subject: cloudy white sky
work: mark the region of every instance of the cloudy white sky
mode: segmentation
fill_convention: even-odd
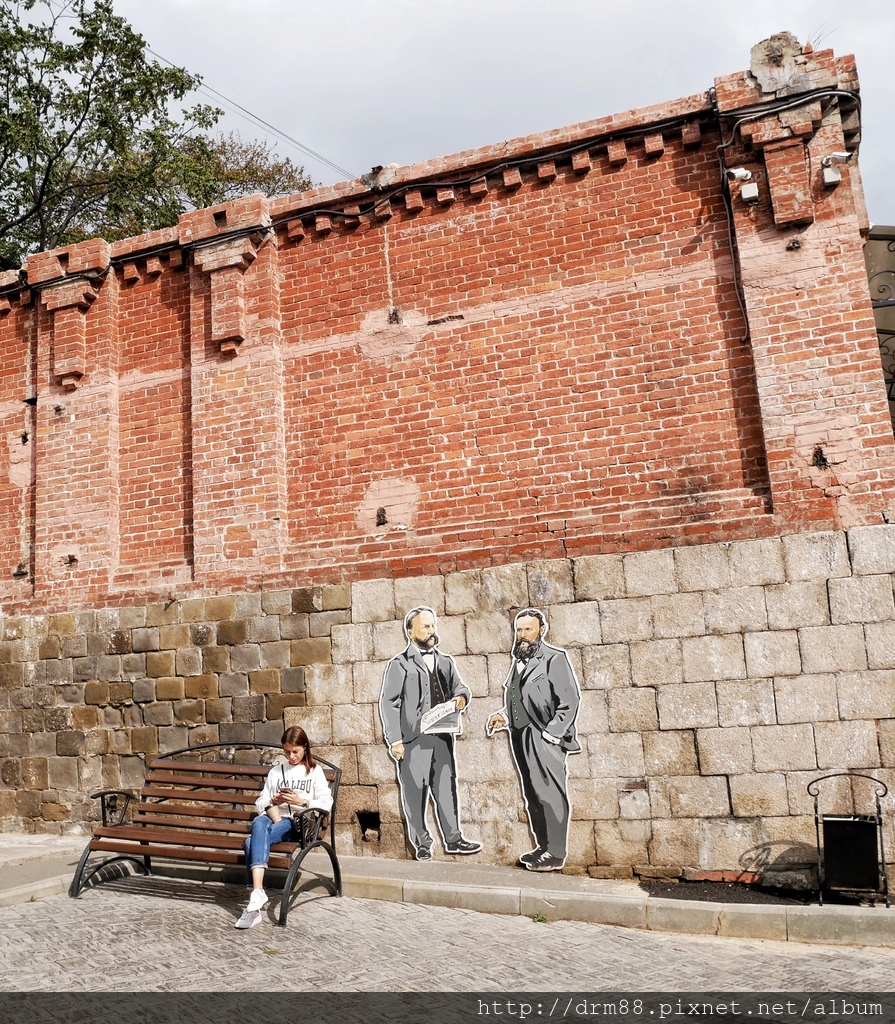
[[[205,83],[356,176],[378,164],[409,163],[704,91],[717,76],[748,68],[750,46],[777,31],[790,30],[802,41],[856,55],[864,106],[864,134],[860,158],[871,221],[895,225],[895,2],[888,0],[476,0],[115,0],[115,6],[160,55],[203,76]],[[328,184],[348,177],[278,141],[278,151],[302,163],[317,183]],[[229,112],[221,126],[250,138],[263,136],[260,129]]]

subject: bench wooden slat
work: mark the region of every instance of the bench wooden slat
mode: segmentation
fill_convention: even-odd
[[[226,849],[241,850],[246,837],[217,833],[203,833],[195,830],[185,834],[181,830],[155,826],[147,827],[135,825],[133,826],[113,826],[96,829],[96,837],[118,841],[150,842],[165,845],[174,845],[199,848]]]
[[[241,778],[197,776],[173,771],[164,772],[157,770],[151,770],[146,774],[145,784],[183,786],[200,786],[211,789],[220,790],[228,789],[241,792],[246,791],[258,794],[260,787],[258,779],[246,778]]]
[[[236,803],[248,806],[254,805],[260,790],[248,794],[207,789],[188,790],[184,789],[168,789],[147,784],[141,792],[141,797],[159,797],[169,800],[180,800],[196,802],[225,803]]]
[[[256,777],[265,777],[274,765],[253,765],[177,760],[158,758],[152,760],[148,766],[148,770],[175,770],[212,776],[220,774]]]
[[[242,834],[243,838],[249,836],[248,813],[244,822],[235,822],[223,820],[213,820],[206,817],[197,817],[193,820],[179,816],[170,815],[166,816],[143,812],[135,814],[133,820],[134,824],[146,825],[175,826],[179,829],[216,831]]]
[[[220,850],[194,849],[160,845],[117,842],[100,838],[92,841],[91,850],[115,853],[122,853],[137,857],[145,856],[172,859],[193,860],[218,864],[244,864],[244,858],[241,850]],[[268,867],[287,871],[291,864],[291,856],[272,852]]]
[[[172,844],[192,848],[202,848],[242,850],[246,835],[230,835],[190,831],[186,835],[179,830],[156,826],[146,827],[136,826],[110,826],[97,829],[96,838],[128,842],[148,842],[166,845]],[[287,841],[275,844],[271,849],[282,853],[294,851],[299,844]]]
[[[193,816],[201,818],[216,819],[223,823],[229,821],[235,823],[234,828],[253,820],[254,814],[250,808],[240,809],[219,807],[191,806],[180,803],[169,803],[164,801],[152,802],[140,802],[134,806],[134,817],[150,814],[161,816]]]

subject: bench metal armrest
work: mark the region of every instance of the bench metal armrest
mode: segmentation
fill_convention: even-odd
[[[295,824],[301,826],[299,830],[302,836],[302,846],[306,846],[315,841],[321,831],[325,829],[325,825],[328,813],[318,808],[308,808],[293,813],[293,820]]]
[[[103,826],[118,826],[124,824],[128,807],[133,796],[131,792],[116,790],[103,790],[90,794],[91,799],[101,799],[101,806],[102,822]]]

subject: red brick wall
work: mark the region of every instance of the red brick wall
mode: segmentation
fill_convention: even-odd
[[[107,246],[99,240],[29,259],[26,290],[12,274],[0,279],[0,386],[9,471],[0,478],[0,598],[6,611],[42,610],[174,594],[434,573],[508,562],[868,524],[893,507],[893,446],[861,253],[862,201],[857,168],[845,168],[840,186],[826,189],[819,176],[823,154],[852,144],[845,103],[809,96],[795,114],[742,115],[763,95],[752,77],[718,79],[717,98],[699,96],[268,203],[259,196],[183,217],[179,227]],[[730,228],[716,147],[727,159],[753,169],[761,201],[747,207],[733,185]],[[853,65],[824,51],[807,59],[812,80],[834,89],[856,88]]]
[[[419,488],[410,546],[436,549],[432,561],[491,559],[493,548],[560,553],[565,521],[581,517],[604,544],[625,545],[622,530],[651,528],[677,535],[701,501],[725,494],[759,511],[750,489],[766,487],[749,352],[738,340],[745,330],[729,281],[725,220],[712,147],[688,154],[677,140],[658,161],[632,146],[627,163],[615,169],[604,160],[583,176],[567,167],[545,185],[530,171],[514,192],[497,186],[479,200],[464,198],[449,207],[427,204],[420,213],[397,212],[387,224],[333,233],[320,244],[309,238],[280,252],[288,281],[306,282],[284,310],[290,509],[324,509],[325,515],[290,515],[290,540],[312,546],[337,536],[350,543],[365,490],[382,477],[413,481]],[[353,292],[358,272],[367,280],[360,308],[339,296]],[[383,312],[397,306],[404,321],[389,331]],[[382,271],[386,231],[389,273]],[[520,519],[528,524],[522,537],[515,530]]]
[[[190,485],[189,277],[182,272],[139,277],[123,289],[119,305],[118,322],[123,359],[119,366],[120,466],[120,534],[119,565],[122,572],[144,566],[148,550],[155,565],[188,565],[192,555]]]

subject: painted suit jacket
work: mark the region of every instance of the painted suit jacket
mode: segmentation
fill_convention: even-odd
[[[421,650],[412,643],[401,653],[392,658],[386,667],[380,697],[379,705],[385,742],[390,747],[397,743],[407,743],[421,736],[421,717],[431,709],[430,678]],[[464,696],[468,705],[472,692],[462,683],[452,658],[435,649],[436,672],[448,699]],[[458,714],[445,719],[445,724],[458,724]]]
[[[551,738],[566,752],[578,752],[581,748],[577,740],[575,721],[580,703],[580,691],[571,665],[565,651],[542,642],[536,655],[529,660],[520,680],[520,694],[523,707],[534,725]],[[509,689],[516,663],[514,658],[504,685],[505,709],[507,705]],[[505,710],[504,714],[509,721],[509,713]]]

